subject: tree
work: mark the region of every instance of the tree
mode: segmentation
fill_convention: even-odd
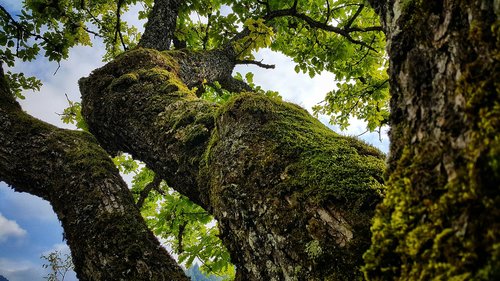
[[[496,280],[500,278],[500,183],[500,170],[498,165],[500,157],[500,109],[498,48],[499,44],[498,19],[500,15],[497,2],[491,1],[393,1],[371,1],[382,19],[388,40],[389,70],[391,89],[391,143],[387,175],[387,192],[384,201],[378,208],[372,229],[373,233],[372,246],[365,256],[366,261],[365,272],[369,280]]]
[[[311,280],[359,278],[363,255],[370,243],[369,225],[384,190],[382,186],[383,154],[353,138],[338,136],[298,107],[260,93],[249,93],[253,88],[230,75],[236,63],[251,63],[270,67],[252,60],[251,51],[266,46],[283,52],[297,61],[297,70],[314,74],[325,69],[334,72],[342,84],[328,95],[318,111],[334,114],[334,121],[344,124],[350,114],[367,119],[370,130],[387,122],[387,87],[390,81],[392,97],[390,123],[392,127],[387,194],[374,219],[372,246],[365,255],[365,277],[370,279],[469,278],[492,278],[498,274],[498,146],[498,111],[496,27],[493,3],[394,1],[370,1],[383,20],[380,27],[374,11],[355,1],[187,1],[156,0],[149,19],[138,49],[133,47],[134,30],[120,21],[121,10],[134,1],[118,1],[116,7],[105,1],[27,1],[28,12],[18,22],[3,8],[4,40],[3,61],[12,64],[14,56],[32,60],[39,49],[29,38],[39,39],[49,59],[59,60],[67,56],[67,49],[75,44],[88,43],[88,33],[104,37],[111,62],[80,81],[82,96],[82,112],[92,136],[84,132],[60,130],[23,114],[13,97],[19,87],[38,87],[35,80],[8,73],[12,93],[5,78],[0,82],[0,137],[4,146],[0,148],[0,178],[20,190],[50,200],[63,225],[80,280],[186,280],[183,273],[147,228],[108,155],[124,151],[145,162],[157,175],[218,219],[221,237],[237,267],[236,280]],[[206,92],[241,92],[221,106],[196,97]],[[389,81],[384,74],[381,29],[388,37]],[[194,10],[207,17],[207,23],[195,24],[187,16]],[[225,16],[217,12],[221,4],[231,5],[233,12]],[[92,21],[99,32],[90,31],[87,22]],[[242,30],[235,29],[235,20],[244,24]],[[49,31],[41,36],[40,27],[48,27]],[[425,206],[432,206],[436,212],[426,212]],[[470,36],[472,47],[463,43]],[[485,210],[490,215],[478,217]]]

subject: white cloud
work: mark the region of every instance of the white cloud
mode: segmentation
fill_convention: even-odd
[[[10,237],[22,237],[26,235],[27,234],[26,230],[22,229],[15,221],[9,220],[6,218],[0,213],[0,243],[5,241]]]
[[[27,193],[14,192],[14,191],[7,187],[5,183],[0,182],[0,196],[1,200],[2,208],[13,210],[18,210],[16,213],[16,219],[21,220],[27,219],[47,222],[54,221],[58,221],[57,217],[48,201]]]
[[[59,115],[69,106],[65,94],[73,101],[80,101],[80,94],[78,86],[78,81],[81,77],[88,76],[90,72],[104,64],[101,60],[104,48],[101,44],[97,43],[92,48],[88,47],[76,47],[71,50],[68,60],[62,61],[59,70],[56,63],[52,62],[48,62],[45,58],[40,58],[33,62],[29,63],[18,63],[13,71],[23,72],[27,75],[33,75],[42,79],[43,85],[40,92],[28,92],[24,94],[26,99],[20,101],[21,107],[30,114],[42,120],[62,128],[74,128],[74,126],[62,123]],[[57,73],[53,73],[57,70]]]
[[[8,259],[0,258],[0,275],[2,275],[10,281],[16,281],[37,280],[41,280],[45,274],[43,269],[41,265],[29,261],[23,260],[12,260]]]
[[[58,244],[54,244],[51,249],[43,252],[42,255],[47,255],[56,251],[61,254],[66,255],[66,254],[69,255],[71,254],[69,247],[66,243],[56,243]]]

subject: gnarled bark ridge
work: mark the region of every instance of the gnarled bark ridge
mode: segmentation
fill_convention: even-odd
[[[382,189],[383,155],[376,149],[353,138],[338,136],[298,106],[251,93],[240,94],[225,105],[220,107],[197,98],[180,77],[195,57],[200,60],[190,77],[216,73],[218,69],[207,69],[199,66],[212,65],[203,61],[204,55],[174,52],[164,53],[148,49],[138,49],[128,52],[80,81],[83,111],[91,131],[109,152],[124,151],[143,161],[177,190],[206,209],[218,219],[222,238],[237,268],[237,280],[345,280],[360,277],[361,255],[368,247],[370,239],[369,225],[375,206],[380,201]]]

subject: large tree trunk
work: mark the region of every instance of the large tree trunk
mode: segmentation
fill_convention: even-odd
[[[500,280],[500,124],[499,25],[500,9],[498,1],[409,1],[397,0],[393,1],[372,1],[382,18],[388,39],[388,52],[390,57],[391,107],[391,142],[388,172],[389,179],[387,196],[379,208],[374,222],[372,247],[366,254],[366,276],[372,280]]]
[[[33,194],[49,201],[61,222],[64,229],[64,233],[71,251],[76,273],[80,280],[189,280],[181,269],[160,244],[147,227],[133,201],[131,194],[108,155],[88,133],[60,129],[36,119],[24,113],[10,92],[2,71],[0,73],[0,180],[7,182],[17,191]]]
[[[380,201],[384,166],[383,155],[375,149],[353,138],[338,136],[298,106],[251,93],[241,94],[222,107],[198,99],[193,91],[187,88],[182,80],[210,81],[226,74],[224,56],[213,53],[163,53],[148,49],[136,49],[123,55],[80,81],[84,115],[92,132],[109,152],[124,151],[143,161],[177,190],[212,213],[220,223],[221,237],[237,267],[237,280],[345,280],[360,277],[361,255],[369,247],[370,235],[369,228],[375,205]]]

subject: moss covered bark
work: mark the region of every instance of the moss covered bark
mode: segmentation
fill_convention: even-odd
[[[213,57],[199,54],[187,59],[188,54],[166,53],[145,49],[138,49],[129,52],[80,81],[83,98],[83,111],[92,132],[108,151],[126,151],[143,161],[176,189],[212,213],[220,222],[221,238],[229,250],[237,269],[237,280],[347,280],[360,278],[361,255],[367,249],[370,239],[369,225],[375,206],[381,199],[384,156],[374,148],[353,138],[338,136],[298,106],[250,93],[241,94],[222,107],[199,100],[180,78],[193,65],[199,65],[191,73],[212,75],[207,63],[192,64],[194,60]]]
[[[64,236],[71,250],[73,261],[79,280],[188,280],[182,270],[168,254],[149,230],[135,206],[131,194],[108,155],[97,143],[94,137],[87,133],[60,129],[36,119],[23,112],[10,93],[2,72],[0,80],[0,180],[5,181],[19,192],[27,192],[49,201],[61,222],[64,229]]]
[[[391,148],[389,160],[387,196],[377,210],[373,226],[372,246],[365,256],[366,261],[365,272],[368,280],[500,280],[500,126],[499,61],[499,23],[500,12],[497,1],[392,1],[374,1],[381,14],[386,29],[390,59],[391,95]]]

